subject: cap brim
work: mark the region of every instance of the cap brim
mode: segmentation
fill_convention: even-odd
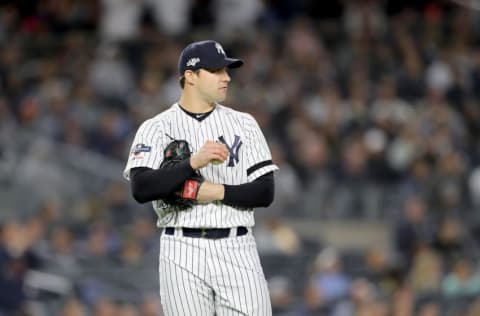
[[[204,68],[205,69],[220,69],[225,67],[230,68],[236,68],[241,67],[244,63],[242,60],[238,59],[229,58],[225,58],[221,60],[217,60],[215,64],[214,62],[208,63],[198,63],[194,69]]]
[[[241,67],[244,63],[242,60],[238,59],[229,58],[225,58],[225,66],[227,66],[229,68],[237,68]]]

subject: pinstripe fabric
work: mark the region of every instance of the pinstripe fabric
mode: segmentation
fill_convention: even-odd
[[[178,234],[172,235],[162,234],[159,260],[160,292],[164,313],[169,316],[187,315],[204,316],[227,316],[246,315],[267,316],[272,314],[267,285],[260,262],[254,238],[250,230],[247,235],[213,240],[209,239],[184,237]],[[171,141],[167,134],[173,138],[187,140],[194,153],[208,140],[225,142],[230,151],[230,156],[223,164],[217,165],[210,164],[199,171],[208,182],[235,185],[250,182],[267,173],[279,169],[273,162],[267,143],[259,126],[251,115],[218,105],[208,117],[200,122],[185,113],[178,104],[174,104],[167,110],[142,124],[136,134],[123,176],[128,179],[130,169],[136,167],[146,167],[157,169],[163,159],[163,150]],[[221,203],[199,204],[188,210],[180,212],[175,220],[165,214],[171,213],[162,208],[162,201],[154,201],[153,206],[158,216],[157,227],[224,228],[245,226],[250,228],[254,226],[253,210],[239,210]]]
[[[160,293],[166,316],[183,315],[210,316],[214,315],[221,316],[251,315],[262,316],[272,315],[267,286],[258,255],[253,234],[249,233],[240,237],[232,237],[216,240],[175,236],[162,234],[159,262],[160,286]]]
[[[174,104],[171,108],[142,124],[138,130],[132,145],[132,150],[123,175],[128,179],[130,169],[134,167],[146,167],[157,169],[163,159],[163,149],[172,141],[166,134],[178,139],[184,139],[188,141],[193,151],[197,151],[207,140],[218,140],[222,135],[228,145],[233,146],[236,134],[242,143],[238,152],[238,162],[233,161],[233,166],[229,168],[230,158],[220,165],[210,164],[198,171],[210,182],[234,185],[250,182],[267,173],[279,169],[274,163],[268,163],[247,176],[247,169],[266,161],[271,161],[271,155],[266,141],[257,123],[250,114],[239,112],[220,105],[204,120],[199,122],[185,113],[178,104]],[[173,217],[164,215],[171,213],[161,207],[161,201],[154,201],[153,206],[158,216],[157,226],[196,227],[211,227],[220,228],[241,226],[252,227],[254,223],[253,211],[238,210],[232,207],[219,203],[213,203],[197,205],[187,211],[180,213],[175,223]],[[135,155],[134,150],[139,143],[151,148],[150,152],[145,152]]]

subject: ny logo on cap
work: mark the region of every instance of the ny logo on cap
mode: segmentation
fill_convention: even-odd
[[[186,66],[190,66],[194,67],[199,61],[200,63],[200,58],[191,58],[191,60],[190,58],[186,64]]]
[[[218,53],[223,55],[225,56],[226,54],[222,47],[219,43],[216,43],[215,46],[217,50]]]

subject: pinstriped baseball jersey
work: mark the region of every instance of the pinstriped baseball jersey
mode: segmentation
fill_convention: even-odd
[[[171,141],[170,136],[176,139],[184,139],[189,143],[192,151],[195,152],[208,140],[224,142],[229,150],[229,157],[221,165],[210,164],[198,170],[206,181],[230,185],[237,185],[250,182],[263,175],[279,169],[272,161],[271,154],[264,136],[255,119],[249,114],[237,111],[217,104],[214,110],[203,120],[198,120],[185,113],[176,102],[169,109],[146,121],[141,125],[134,139],[128,161],[123,175],[128,179],[130,169],[136,167],[148,167],[154,169],[158,169],[163,159],[163,152],[165,148]],[[221,203],[198,204],[186,211],[179,212],[176,220],[161,201],[154,201],[153,206],[158,216],[157,226],[162,227],[167,226],[186,227],[219,228],[243,226],[252,227],[254,223],[253,210],[239,210]]]

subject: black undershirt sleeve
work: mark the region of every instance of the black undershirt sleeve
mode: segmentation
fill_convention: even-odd
[[[239,185],[224,185],[225,189],[224,198],[222,202],[227,205],[234,207],[244,208],[267,207],[273,202],[274,196],[274,180],[273,171],[262,176],[251,182]]]
[[[133,197],[137,202],[142,203],[161,199],[180,189],[185,180],[194,174],[194,169],[190,166],[190,161],[187,159],[170,168],[153,169],[146,167],[135,167],[130,170],[131,189]]]
[[[187,159],[171,168],[159,169],[153,169],[146,167],[137,167],[130,170],[131,189],[133,197],[138,203],[144,203],[160,199],[180,189],[182,184],[195,172]],[[273,171],[258,178],[252,182],[239,185],[224,185],[225,191],[223,203],[233,207],[244,208],[267,207],[272,203],[274,196],[274,180]]]

